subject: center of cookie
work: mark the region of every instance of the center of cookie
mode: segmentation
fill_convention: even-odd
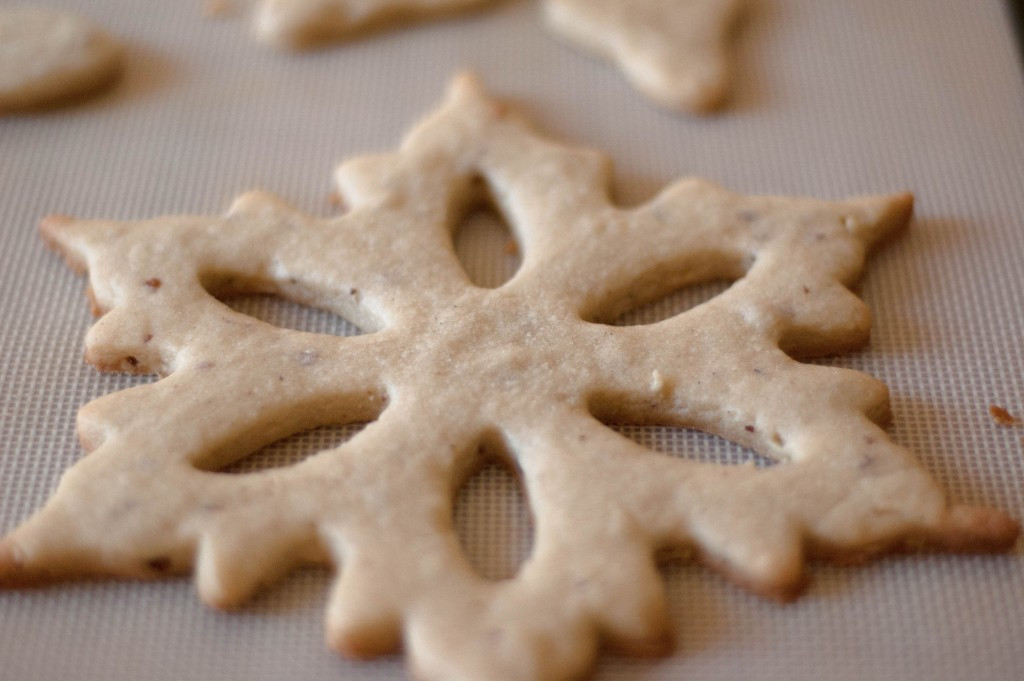
[[[581,392],[587,372],[577,360],[582,350],[579,328],[570,316],[537,304],[530,305],[524,292],[504,288],[495,290],[474,290],[446,306],[424,313],[414,347],[404,349],[402,361],[392,363],[395,378],[404,385],[415,386],[431,380],[435,394],[448,389],[459,391],[473,390],[480,406],[495,401],[496,396],[522,395],[525,400],[549,399],[557,392],[563,399]]]

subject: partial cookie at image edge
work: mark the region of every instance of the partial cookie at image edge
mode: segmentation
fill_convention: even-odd
[[[73,103],[101,91],[115,82],[123,69],[123,48],[109,34],[87,19],[71,13],[27,6],[0,7],[0,115],[49,109]]]

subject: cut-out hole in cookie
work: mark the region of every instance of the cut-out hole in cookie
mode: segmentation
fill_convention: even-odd
[[[477,472],[467,479],[458,492],[454,508],[454,523],[457,535],[469,562],[481,577],[495,581],[513,578],[530,554],[533,540],[530,512],[519,481],[504,464],[489,458]]]
[[[767,468],[775,465],[777,461],[761,455],[748,448],[720,437],[698,430],[686,428],[662,426],[608,424],[611,428],[620,434],[655,452],[699,462],[722,465],[739,465],[752,464],[759,468]],[[776,434],[769,437],[773,445],[781,447],[785,442]]]
[[[453,233],[455,251],[470,281],[480,288],[498,288],[513,277],[523,262],[520,245],[503,217],[481,187],[477,191],[478,196],[466,206],[456,222]],[[482,185],[483,181],[478,179],[477,184]]]
[[[629,307],[610,323],[617,326],[629,326],[653,324],[674,317],[711,300],[725,292],[736,282],[732,280],[721,279],[712,281],[690,285],[675,290],[666,295],[636,306]]]
[[[340,336],[355,336],[364,333],[361,329],[346,319],[327,311],[299,304],[276,296],[257,294],[247,294],[221,298],[222,302],[235,311],[280,328],[312,333]]]
[[[245,474],[293,466],[320,452],[338,447],[348,441],[362,430],[368,424],[362,423],[326,426],[299,433],[277,441],[215,472],[226,474]]]

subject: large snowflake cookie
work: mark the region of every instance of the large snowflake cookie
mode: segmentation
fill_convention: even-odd
[[[661,548],[686,547],[755,592],[782,598],[796,595],[808,556],[847,560],[908,547],[961,551],[1004,551],[1017,537],[1017,524],[998,510],[950,505],[933,479],[881,427],[888,416],[885,386],[856,371],[800,363],[792,357],[851,351],[868,339],[868,311],[847,287],[860,275],[868,248],[909,222],[912,198],[905,194],[838,201],[741,196],[699,179],[681,180],[638,209],[620,209],[608,199],[609,164],[602,155],[545,141],[469,76],[460,76],[440,109],[415,128],[396,153],[355,159],[340,166],[336,180],[350,210],[329,221],[311,217],[262,192],[244,194],[223,217],[174,216],[130,223],[46,218],[41,231],[73,267],[88,270],[99,319],[87,337],[87,360],[103,369],[159,373],[163,379],[100,398],[81,409],[77,427],[88,455],[67,472],[47,505],[0,542],[0,582],[8,587],[81,576],[159,577],[193,570],[201,598],[214,606],[232,607],[303,562],[332,564],[338,573],[326,615],[329,642],[347,655],[370,656],[404,647],[417,677],[437,681],[568,680],[591,665],[599,644],[644,655],[664,652],[670,644],[665,598],[654,557]],[[535,524],[532,553],[513,579],[494,582],[475,574],[453,531],[453,498],[484,449],[521,475]],[[497,289],[474,287],[453,251],[453,227],[479,201],[491,202],[512,227],[525,255],[519,273]],[[745,445],[777,463],[771,466],[719,465],[657,454],[617,433],[602,422],[661,424],[702,429]],[[344,315],[368,333],[340,338],[277,328],[234,311],[214,297],[241,292],[268,292]],[[290,433],[326,424],[372,422],[350,441],[288,467],[232,476],[215,471]],[[647,326],[610,326],[620,311],[682,286],[722,278],[736,280],[726,292],[678,316]]]
[[[711,111],[723,104],[728,90],[730,59],[727,43],[741,6],[741,0],[543,0],[547,23],[554,31],[595,52],[604,55],[616,63],[635,87],[655,101],[668,108],[699,113]]]
[[[255,25],[258,37],[268,43],[291,48],[299,48],[348,37],[395,23],[402,23],[465,11],[493,4],[497,0],[262,0],[257,11]]]
[[[48,106],[95,91],[113,80],[122,66],[120,46],[103,31],[84,18],[65,12],[27,5],[0,6],[0,114]]]

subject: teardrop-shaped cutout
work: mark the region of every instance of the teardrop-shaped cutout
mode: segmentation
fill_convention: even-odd
[[[279,440],[215,472],[225,474],[246,474],[292,466],[320,452],[338,447],[359,433],[368,424],[364,423],[351,423],[343,425],[329,425],[301,432]]]
[[[652,324],[677,316],[722,294],[732,286],[735,280],[718,279],[711,281],[693,284],[675,290],[666,295],[641,305],[630,308],[618,315],[612,323],[616,326],[628,326]]]
[[[454,522],[456,533],[470,564],[484,578],[497,581],[513,578],[531,553],[533,539],[530,511],[518,479],[509,471],[508,466],[493,457],[464,482],[457,495],[454,508]]]
[[[233,310],[277,327],[304,332],[342,336],[353,336],[360,335],[364,332],[353,323],[344,318],[325,310],[304,305],[277,296],[262,294],[246,294],[223,297],[221,301]]]
[[[722,465],[739,465],[752,464],[759,468],[768,468],[778,462],[739,444],[706,432],[694,429],[668,426],[609,424],[611,428],[620,434],[655,452],[699,462]],[[771,440],[780,447],[783,443],[778,435],[774,435]]]
[[[470,281],[478,287],[491,289],[500,287],[514,276],[522,262],[520,245],[508,224],[487,193],[485,181],[480,177],[473,182],[476,186],[476,197],[465,206],[455,223],[453,231],[453,241],[456,254]]]

